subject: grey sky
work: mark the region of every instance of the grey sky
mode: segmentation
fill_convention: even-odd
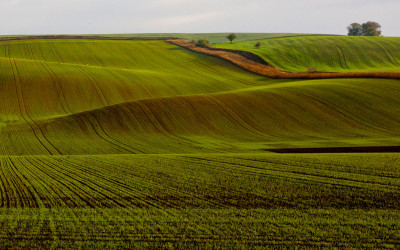
[[[347,25],[353,22],[377,21],[381,24],[384,36],[400,36],[400,29],[398,29],[400,4],[400,0],[150,0],[144,1],[130,0],[0,0],[0,34],[4,35],[17,34],[81,34],[104,33],[135,33],[200,32],[276,32],[345,34]]]

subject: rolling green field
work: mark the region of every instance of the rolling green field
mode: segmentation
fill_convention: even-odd
[[[370,146],[399,145],[400,129],[400,117],[395,115],[400,104],[400,94],[397,80],[370,80],[358,79],[336,80],[294,81],[273,80],[248,73],[224,61],[199,54],[193,53],[161,41],[23,41],[3,43],[0,52],[1,73],[0,88],[1,108],[0,155],[59,155],[148,153],[204,153],[227,152],[258,152],[271,148],[342,146]]]
[[[298,36],[294,37],[281,38],[252,41],[239,42],[231,44],[227,43],[213,45],[215,47],[244,50],[252,52],[260,56],[269,63],[278,68],[293,72],[303,72],[312,67],[316,67],[318,71],[325,72],[400,72],[400,38],[386,37],[354,37],[320,36],[307,36],[305,37]],[[255,44],[259,41],[262,45],[259,49],[255,48]]]
[[[130,248],[134,247],[185,248],[244,248],[272,246],[283,247],[398,247],[400,243],[400,157],[399,153],[333,154],[277,154],[269,152],[277,149],[376,146],[400,146],[400,89],[398,80],[368,79],[302,80],[274,80],[249,73],[223,60],[190,51],[162,41],[35,40],[0,42],[0,247],[45,248]]]
[[[183,39],[191,41],[192,40],[207,39],[211,43],[225,43],[228,41],[226,37],[231,33],[143,33],[141,34],[111,34],[105,36],[126,37],[151,37],[155,38],[160,37],[170,37]],[[244,41],[250,41],[254,40],[275,38],[282,37],[305,36],[313,36],[314,34],[290,33],[238,33],[237,41],[243,42]]]

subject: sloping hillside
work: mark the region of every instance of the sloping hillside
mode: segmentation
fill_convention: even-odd
[[[400,146],[400,80],[366,79],[291,80],[276,80],[249,73],[226,61],[198,53],[161,41],[35,40],[0,42],[0,248],[59,249],[80,248],[96,249],[121,248],[263,248],[267,245],[282,247],[395,248],[399,246],[400,158],[398,153],[347,154],[275,154],[286,150],[333,147]]]
[[[244,50],[252,52],[260,56],[266,61],[274,66],[288,71],[295,72],[307,71],[309,67],[316,67],[318,71],[327,72],[400,72],[400,38],[372,37],[346,37],[324,36],[311,36],[301,37],[293,37],[281,38],[242,42],[238,42],[233,44],[224,43],[215,45],[215,47]],[[255,48],[256,42],[260,42],[261,46],[259,49]]]
[[[396,114],[400,105],[400,91],[397,80],[366,80],[362,79],[346,80],[292,81],[274,80],[250,74],[222,60],[191,52],[161,41],[73,41],[52,40],[46,41],[2,42],[0,97],[2,101],[0,108],[1,140],[0,155],[75,154],[236,152],[249,152],[266,150],[272,148],[332,146],[383,145],[394,145],[400,136],[400,118]]]

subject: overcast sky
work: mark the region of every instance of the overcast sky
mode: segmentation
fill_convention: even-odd
[[[353,22],[375,21],[381,24],[384,36],[400,36],[400,14],[400,0],[145,0],[141,1],[135,0],[0,0],[0,34],[4,35],[19,34],[68,34],[135,33],[165,33],[230,32],[278,32],[340,34],[346,34],[346,26]]]

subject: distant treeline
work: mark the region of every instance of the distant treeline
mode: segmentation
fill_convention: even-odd
[[[362,23],[364,24],[354,23],[350,24],[347,28],[348,32],[348,36],[381,36],[382,31],[381,30],[381,25],[376,22],[368,21],[370,22]]]

